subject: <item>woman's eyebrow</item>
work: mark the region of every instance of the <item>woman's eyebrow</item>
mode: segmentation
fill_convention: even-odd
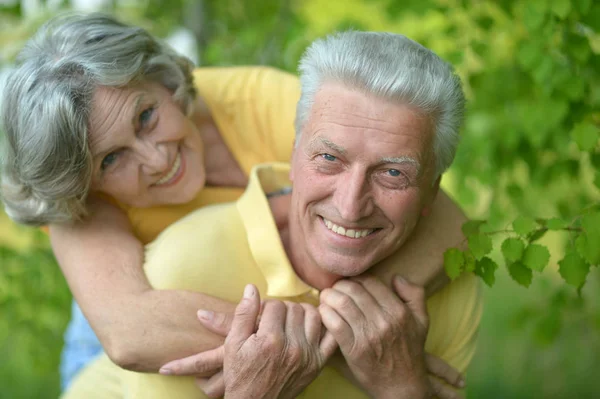
[[[140,111],[141,105],[144,101],[145,97],[144,93],[140,93],[135,99],[135,104],[133,108],[133,114],[131,119],[132,125],[135,129],[137,125],[137,117]]]

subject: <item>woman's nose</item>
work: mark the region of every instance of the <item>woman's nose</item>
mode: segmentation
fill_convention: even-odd
[[[137,146],[136,151],[138,155],[142,170],[145,174],[152,175],[159,175],[165,173],[169,167],[169,159],[167,150],[165,146],[160,144],[144,141]]]

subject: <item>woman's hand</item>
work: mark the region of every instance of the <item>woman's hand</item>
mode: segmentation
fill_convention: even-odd
[[[242,398],[255,397],[266,398],[295,397],[316,378],[327,361],[337,348],[337,343],[327,331],[321,339],[322,328],[321,320],[316,309],[310,306],[288,302],[268,301],[264,304],[257,332],[255,330],[261,307],[260,298],[257,288],[249,284],[245,290],[243,299],[237,306],[231,329],[225,341],[223,377],[225,385],[225,398]]]

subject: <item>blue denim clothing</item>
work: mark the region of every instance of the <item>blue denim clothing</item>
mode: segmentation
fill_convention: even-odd
[[[71,319],[64,336],[65,342],[61,356],[60,375],[61,373],[61,387],[63,391],[69,386],[76,374],[80,371],[92,360],[102,352],[102,346],[77,303],[73,300]]]

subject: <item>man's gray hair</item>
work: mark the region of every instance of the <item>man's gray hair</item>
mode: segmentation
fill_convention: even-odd
[[[452,66],[428,49],[401,34],[352,31],[345,31],[314,41],[301,58],[299,68],[302,92],[297,108],[296,123],[296,144],[300,141],[301,132],[310,115],[316,94],[324,82],[335,82],[393,102],[410,104],[418,108],[435,122],[434,152],[435,160],[435,178],[442,174],[452,163],[460,137],[459,132],[463,120],[465,101],[460,79],[453,71]]]
[[[193,65],[188,59],[177,54],[165,44],[157,40],[143,29],[122,24],[109,16],[100,14],[78,15],[71,14],[55,18],[44,24],[28,42],[17,58],[17,65],[7,78],[0,110],[0,128],[6,135],[2,164],[0,192],[7,214],[16,222],[37,225],[78,220],[86,215],[86,202],[92,175],[92,163],[88,140],[88,132],[91,104],[96,86],[124,87],[145,82],[158,82],[173,92],[174,97],[181,105],[184,112],[189,113],[196,95],[192,78]]]

